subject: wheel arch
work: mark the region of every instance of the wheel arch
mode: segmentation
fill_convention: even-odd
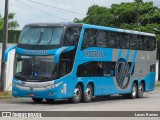
[[[137,89],[138,89],[139,83],[138,84],[138,79],[134,79],[136,80],[133,80],[131,87],[132,87],[134,83],[137,85]]]
[[[95,86],[94,88],[94,83],[95,82],[92,81],[88,82],[87,86],[89,83],[92,87],[93,91],[93,95],[94,97],[94,92]]]
[[[139,86],[142,82],[144,86],[144,91],[146,91],[146,83],[144,79],[143,79],[139,82]]]

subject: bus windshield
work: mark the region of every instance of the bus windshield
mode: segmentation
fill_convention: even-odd
[[[56,71],[56,66],[53,59],[54,56],[25,56],[17,54],[15,58],[15,65],[14,70],[15,68],[14,72],[15,71],[14,77],[20,79],[29,80],[33,81],[31,80],[49,80],[55,78],[57,74]]]
[[[23,29],[21,34],[19,38],[19,42],[17,43],[22,44],[37,45],[59,45],[61,41],[63,32],[63,27],[40,27],[28,26]]]

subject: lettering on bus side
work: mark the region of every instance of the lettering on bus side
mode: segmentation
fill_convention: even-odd
[[[47,51],[35,50],[25,50],[25,54],[36,55],[47,55],[49,53]]]
[[[96,50],[85,50],[84,53],[85,57],[90,58],[104,58],[105,56],[105,55],[104,51]]]
[[[124,58],[121,58],[117,61],[115,71],[116,80],[118,87],[122,89],[126,89],[128,87],[130,80],[130,74],[131,76],[130,71],[130,67],[128,63]]]

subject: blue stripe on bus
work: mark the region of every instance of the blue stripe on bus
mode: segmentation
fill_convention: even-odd
[[[130,53],[130,50],[127,50],[126,59],[126,61],[128,61]]]
[[[138,51],[136,50],[135,49],[132,61],[132,64],[130,69],[130,73],[132,73],[135,62],[137,55]]]
[[[118,59],[120,59],[122,54],[122,49],[120,49],[118,55]]]

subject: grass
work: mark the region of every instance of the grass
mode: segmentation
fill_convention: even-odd
[[[160,82],[157,82],[155,86],[158,87],[160,87]]]
[[[8,97],[6,98],[12,97],[11,92],[0,92],[0,98],[5,98]]]

